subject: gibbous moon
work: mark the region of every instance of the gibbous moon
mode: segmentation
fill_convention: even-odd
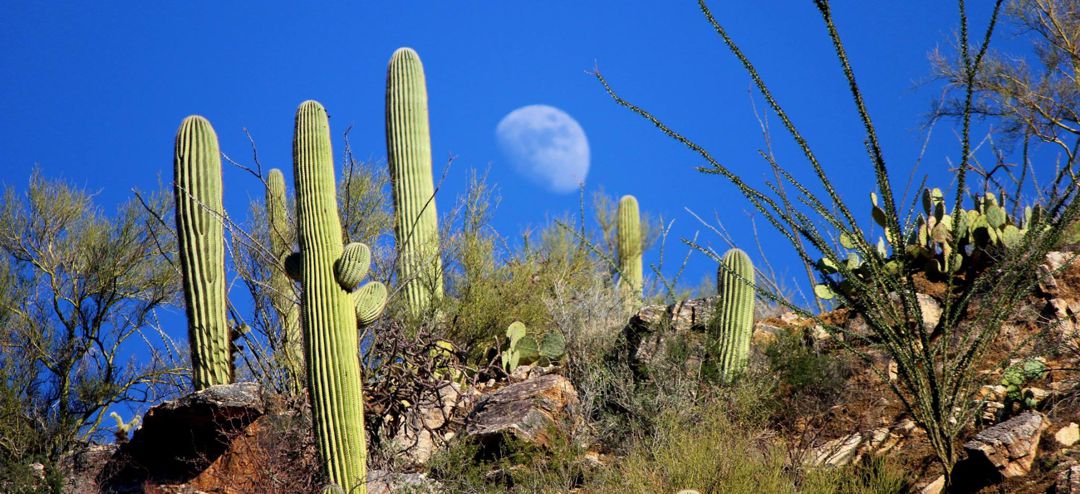
[[[517,109],[506,115],[498,124],[495,131],[499,146],[518,172],[552,192],[563,193],[575,191],[585,179],[589,170],[590,154],[588,141],[582,127],[566,112],[548,105],[529,105]]]

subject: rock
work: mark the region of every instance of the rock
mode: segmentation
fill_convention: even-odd
[[[118,446],[114,444],[97,444],[92,443],[82,445],[61,460],[61,468],[64,473],[64,484],[61,491],[66,494],[96,494],[100,492],[96,486],[98,477],[117,450]]]
[[[809,452],[805,463],[810,466],[842,466],[858,462],[866,454],[878,455],[886,453],[900,446],[905,438],[915,427],[915,423],[907,419],[892,427],[882,427],[869,432],[859,432],[829,441]]]
[[[943,313],[941,305],[936,299],[929,295],[921,293],[916,293],[917,299],[923,319],[923,325],[926,330],[931,330],[937,326]],[[899,307],[901,304],[900,296],[895,292],[889,294],[889,299]]]
[[[662,305],[646,306],[633,316],[624,330],[627,355],[632,368],[642,377],[651,369],[662,368],[682,368],[695,375],[705,356],[704,352],[707,326],[708,321],[713,317],[715,306],[719,300],[719,296],[699,299],[692,299],[666,306]]]
[[[1070,447],[1080,441],[1080,427],[1077,423],[1073,422],[1062,428],[1055,434],[1055,441],[1065,447]]]
[[[945,486],[945,478],[943,474],[936,478],[936,479],[925,486],[918,492],[921,494],[940,494],[943,490]]]
[[[402,423],[394,437],[394,445],[399,458],[405,460],[413,466],[425,465],[437,449],[448,441],[445,436],[454,437],[453,430],[443,433],[439,431],[447,426],[452,418],[464,415],[471,396],[463,392],[460,385],[452,382],[446,382],[435,390],[435,396],[431,397],[431,401],[416,405],[416,414],[410,417]]]
[[[182,484],[193,480],[218,460],[229,448],[234,438],[242,433],[257,419],[264,415],[264,407],[258,386],[254,382],[215,386],[151,408],[146,414],[129,442],[121,446],[110,459],[98,478],[104,490],[125,492],[131,486],[161,484]]]
[[[698,299],[691,299],[666,306],[660,305],[646,306],[631,318],[630,325],[647,328],[653,331],[660,329],[666,329],[676,332],[682,332],[694,330],[703,330],[713,314],[720,297],[715,296]]]
[[[1013,418],[982,431],[964,445],[969,457],[974,461],[991,465],[1002,476],[1008,478],[1026,475],[1034,462],[1041,434],[1049,425],[1049,421],[1040,412],[1028,411]]]
[[[465,433],[469,438],[483,443],[500,442],[508,435],[527,442],[548,447],[552,443],[549,434],[554,426],[568,432],[567,425],[577,426],[578,395],[569,380],[559,374],[547,374],[502,388],[479,399],[475,407],[466,419]]]
[[[1080,494],[1080,464],[1075,464],[1069,466],[1060,472],[1056,480],[1054,493],[1058,494]]]
[[[428,478],[424,473],[397,473],[380,470],[368,470],[367,494],[392,494],[399,493],[422,494],[433,494],[440,491],[440,483]]]

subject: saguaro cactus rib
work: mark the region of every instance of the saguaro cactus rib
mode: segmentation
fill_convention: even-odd
[[[422,313],[430,306],[432,296],[441,298],[443,291],[436,206],[435,208],[426,84],[422,64],[416,52],[410,48],[400,48],[394,52],[388,65],[386,97],[386,132],[388,160],[395,211],[395,229],[399,257],[398,274],[409,311],[415,315]]]
[[[193,385],[197,391],[212,385],[230,383],[232,379],[231,344],[226,314],[224,251],[221,163],[217,137],[210,123],[202,116],[189,116],[183,120],[177,133],[174,154],[174,195],[176,207],[176,224],[191,353]]]
[[[717,275],[717,285],[720,299],[714,331],[720,375],[723,382],[729,382],[746,370],[753,328],[755,294],[754,287],[754,268],[748,255],[740,249],[730,249],[723,257]]]
[[[316,101],[306,101],[297,109],[293,147],[299,245],[302,253],[302,309],[306,358],[316,437],[330,480],[351,492],[365,493],[366,450],[356,322],[351,296],[339,285],[334,272],[334,264],[342,255],[341,227],[337,209],[334,174],[328,120],[325,109]]]

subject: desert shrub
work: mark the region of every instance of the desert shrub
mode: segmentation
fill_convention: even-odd
[[[763,350],[763,358],[758,365],[759,373],[765,373],[759,379],[771,375],[776,384],[770,397],[774,423],[781,427],[792,424],[794,418],[804,415],[817,415],[813,410],[821,411],[836,403],[840,398],[851,369],[842,356],[826,354],[806,342],[801,335],[793,332],[785,332]]]
[[[440,481],[447,492],[464,493],[546,493],[567,492],[586,483],[593,474],[593,469],[583,458],[584,451],[564,433],[552,427],[547,433],[551,443],[546,446],[539,446],[508,437],[501,441],[483,446],[473,442],[461,441],[433,457],[430,466],[431,476]]]
[[[696,404],[662,411],[652,431],[634,441],[632,449],[608,473],[596,481],[596,492],[631,493],[675,492],[681,489],[696,489],[704,494],[711,493],[895,493],[906,492],[906,481],[891,464],[878,460],[843,468],[803,471],[802,466],[789,464],[785,441],[766,427],[759,388],[743,384],[716,394]]]

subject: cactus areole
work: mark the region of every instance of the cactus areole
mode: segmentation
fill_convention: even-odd
[[[744,251],[737,249],[731,249],[723,257],[718,269],[717,280],[718,294],[720,299],[716,314],[716,321],[713,328],[720,376],[723,382],[729,382],[744,372],[747,365],[752,336],[755,298],[753,263]]]
[[[334,266],[343,254],[342,233],[337,207],[335,182],[328,119],[325,109],[316,101],[306,101],[297,109],[293,147],[298,235],[302,264],[302,318],[308,379],[317,444],[330,480],[348,492],[365,492],[366,468],[366,451],[356,318],[352,298],[335,277]]]
[[[410,48],[400,48],[394,52],[388,65],[386,95],[386,129],[387,151],[395,215],[395,231],[399,258],[398,279],[409,310],[414,315],[421,314],[430,306],[432,297],[441,297],[443,292],[436,205],[435,204],[426,84],[422,64],[416,52]]]
[[[174,158],[174,191],[178,245],[191,352],[192,378],[195,390],[201,390],[213,385],[231,383],[233,375],[230,333],[226,316],[226,304],[221,162],[216,134],[208,121],[200,116],[188,116],[181,124],[176,136]]]

